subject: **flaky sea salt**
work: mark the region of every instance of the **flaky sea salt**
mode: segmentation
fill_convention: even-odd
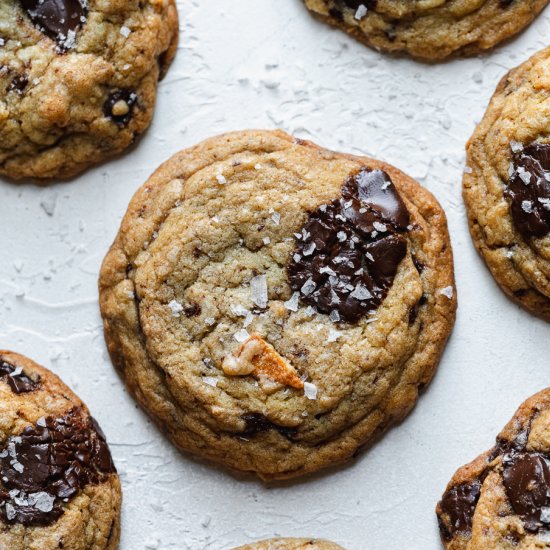
[[[272,220],[275,225],[279,225],[280,224],[281,216],[278,212],[273,212],[273,213],[271,217]]]
[[[452,299],[453,297],[454,291],[452,286],[447,286],[440,291],[440,295],[441,294],[445,296],[449,299]]]
[[[173,317],[179,317],[180,313],[184,309],[182,305],[178,302],[176,300],[172,300],[168,305],[172,313]]]
[[[342,335],[343,333],[332,328],[330,328],[328,333],[327,342],[329,343],[337,341]]]
[[[221,185],[225,185],[227,182],[227,180],[223,174],[219,173],[216,176],[216,178],[217,182]]]
[[[251,279],[250,283],[251,295],[251,299],[254,304],[261,308],[266,308],[268,301],[268,293],[267,280],[265,275],[258,275]]]
[[[218,379],[214,377],[204,376],[202,379],[204,383],[208,385],[213,387],[217,387],[218,381]]]
[[[261,240],[263,240],[264,245],[269,245],[271,243],[271,239],[269,237],[265,237]]]
[[[315,289],[316,285],[311,278],[308,278],[304,284],[301,288],[301,292],[306,296],[310,295]]]
[[[304,383],[304,394],[307,399],[311,400],[315,400],[317,399],[318,389],[313,383],[305,382]]]
[[[533,204],[531,201],[525,200],[521,203],[522,210],[527,213],[532,213],[533,209]]]
[[[205,324],[209,326],[211,326],[215,324],[215,319],[211,317],[206,317],[204,320]]]
[[[523,150],[523,145],[520,143],[514,140],[513,139],[510,143],[511,150],[515,153],[517,153]]]
[[[250,336],[247,330],[243,329],[241,329],[233,335],[234,338],[237,342],[241,343],[245,342]]]
[[[356,12],[354,18],[359,21],[365,17],[368,11],[367,7],[363,4],[360,4]]]
[[[299,303],[300,293],[295,291],[289,300],[284,302],[284,305],[287,310],[295,312],[298,311],[299,307]]]
[[[371,299],[372,295],[366,286],[359,284],[358,284],[350,295],[350,296],[359,300],[364,300]]]
[[[120,34],[125,37],[129,37],[131,33],[131,29],[126,26],[122,26],[120,30]]]

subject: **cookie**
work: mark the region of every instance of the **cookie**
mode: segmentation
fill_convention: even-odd
[[[57,376],[23,356],[7,351],[0,351],[0,549],[9,550],[114,550],[119,546],[120,526],[121,486],[104,435],[84,404]]]
[[[550,542],[550,388],[535,395],[522,404],[512,419],[498,436],[493,448],[456,472],[437,507],[441,534],[445,547],[450,550],[492,549],[496,550],[515,549],[520,550],[549,548]]]
[[[542,318],[550,321],[550,140],[548,136],[550,131],[550,47],[534,56],[524,64],[508,73],[500,82],[483,119],[476,129],[467,146],[467,166],[464,176],[463,194],[468,213],[469,227],[474,242],[499,285],[515,301]]]
[[[492,47],[503,40],[517,33],[529,24],[546,5],[549,0],[336,0],[304,0],[307,7],[327,22],[344,30],[367,45],[383,51],[398,53],[404,52],[418,58],[430,60],[439,60],[454,54],[472,55]]]
[[[115,241],[102,266],[99,283],[101,308],[107,344],[113,361],[133,395],[181,449],[241,471],[254,472],[264,479],[290,478],[345,461],[411,410],[420,388],[431,379],[454,321],[456,303],[452,255],[444,214],[434,197],[397,169],[373,159],[335,153],[276,131],[245,131],[219,136],[179,153],[163,165],[134,196]]]
[[[262,541],[239,547],[233,550],[344,550],[343,548],[331,542],[317,539],[288,539],[279,538]]]
[[[83,0],[3,0],[0,4],[0,174],[16,179],[31,177],[39,179],[69,177],[128,148],[149,125],[153,114],[158,80],[167,69],[176,51],[178,31],[178,18],[174,0],[121,1]]]

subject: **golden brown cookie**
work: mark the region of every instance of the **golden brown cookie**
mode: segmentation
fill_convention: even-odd
[[[550,388],[535,395],[522,404],[512,419],[497,437],[496,446],[456,472],[437,507],[442,539],[447,550],[536,550],[550,547]]]
[[[400,171],[377,160],[332,152],[277,131],[243,131],[215,137],[180,153],[161,166],[133,198],[118,235],[103,264],[98,285],[106,339],[112,359],[131,392],[179,448],[238,470],[254,472],[264,479],[295,477],[347,460],[389,426],[406,415],[417,400],[419,389],[431,380],[454,322],[456,304],[452,255],[444,212],[432,195]]]
[[[470,229],[475,245],[484,258],[498,284],[512,299],[546,320],[550,320],[550,57],[549,47],[507,74],[500,82],[484,117],[467,145],[467,166],[464,176],[464,199],[466,204]]]
[[[117,548],[120,535],[121,486],[104,435],[84,404],[57,376],[23,356],[7,351],[0,351],[0,549],[11,550],[112,550]]]
[[[343,548],[331,542],[317,539],[288,539],[278,538],[258,542],[236,548],[235,550],[344,550]]]
[[[456,53],[471,55],[492,47],[503,40],[517,33],[529,24],[546,5],[549,0],[304,0],[307,7],[329,23],[341,28],[369,46],[388,52],[405,52],[415,57],[431,60],[439,60]]]
[[[149,126],[154,109],[158,79],[168,67],[177,50],[178,18],[174,0],[118,0],[106,2],[101,0],[3,0],[0,4],[0,173],[16,179],[28,177],[41,179],[71,176],[126,149]]]

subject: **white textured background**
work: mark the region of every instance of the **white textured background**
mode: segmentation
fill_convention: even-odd
[[[542,47],[550,33],[550,8],[521,36],[483,57],[431,65],[379,55],[311,18],[300,0],[180,0],[182,39],[176,63],[160,87],[158,110],[152,127],[135,150],[118,160],[92,170],[71,182],[42,188],[0,181],[0,345],[29,355],[63,377],[89,405],[108,436],[125,487],[122,550],[224,550],[260,538],[278,535],[328,537],[351,550],[440,549],[433,507],[455,469],[492,445],[494,437],[524,398],[549,385],[550,326],[521,311],[500,293],[475,251],[468,235],[460,188],[464,146],[502,74]],[[241,480],[175,452],[128,396],[111,367],[104,345],[97,303],[96,281],[100,263],[116,232],[130,197],[162,160],[212,134],[249,127],[281,128],[325,146],[350,152],[367,153],[393,163],[426,185],[438,198],[447,212],[454,246],[460,308],[456,327],[437,375],[411,416],[353,464],[330,474],[283,486],[268,488],[253,480]]]

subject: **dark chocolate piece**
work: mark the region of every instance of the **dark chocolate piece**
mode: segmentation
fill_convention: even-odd
[[[550,506],[550,463],[547,457],[539,453],[514,453],[503,456],[503,479],[506,492],[513,510],[523,519],[525,530],[536,533],[545,525],[550,526],[550,515],[548,507]]]
[[[0,378],[6,382],[14,393],[19,394],[30,392],[36,390],[39,386],[39,381],[35,382],[23,372],[23,370],[1,359],[0,360]]]
[[[110,118],[119,125],[124,126],[128,124],[132,118],[133,110],[138,98],[136,93],[127,89],[125,90],[116,90],[109,95],[104,105],[104,113],[106,117]]]
[[[393,282],[397,270],[407,251],[407,240],[400,234],[406,232],[410,219],[409,212],[388,175],[384,171],[364,168],[348,179],[342,188],[341,197],[313,212],[297,238],[297,245],[287,269],[290,284],[293,290],[299,292],[303,301],[317,308],[321,313],[332,314],[332,319],[354,323],[381,304]]]
[[[86,3],[81,0],[20,0],[21,5],[25,10],[33,23],[46,35],[57,42],[59,48],[63,50],[69,49],[74,46],[75,42],[76,33],[85,21],[87,13]]]
[[[291,439],[296,435],[298,429],[278,425],[270,421],[263,415],[259,413],[246,413],[240,417],[246,422],[246,430],[240,434],[242,436],[253,436],[258,433],[274,429],[286,438]]]
[[[477,480],[476,481],[456,486],[449,489],[443,496],[439,504],[439,522],[441,533],[446,540],[450,540],[457,533],[470,533],[472,526],[472,520],[480,496],[481,488],[481,481]],[[445,521],[443,521],[442,515],[446,516]]]
[[[109,474],[116,472],[105,438],[95,421],[89,417],[85,417],[81,409],[73,409],[63,417],[55,419],[51,417],[40,419],[36,424],[25,429],[21,434],[11,436],[0,450],[0,516],[6,523],[30,526],[46,526],[57,520],[64,512],[63,503],[72,498],[88,484],[97,484],[105,481]]]
[[[513,171],[510,177],[505,195],[510,201],[512,218],[517,229],[525,238],[536,237],[542,237],[550,233],[550,144],[534,143],[514,153],[513,158]]]

